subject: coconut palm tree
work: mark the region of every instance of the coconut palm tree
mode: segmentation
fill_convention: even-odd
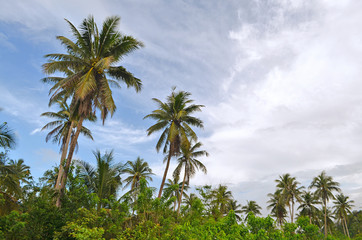
[[[317,198],[321,200],[324,211],[324,222],[325,236],[326,238],[328,234],[327,229],[328,229],[327,224],[327,203],[330,199],[334,199],[333,191],[335,191],[340,192],[339,183],[334,181],[332,177],[326,175],[325,171],[324,170],[321,174],[314,178],[310,186],[308,187],[311,189],[315,188],[315,193],[314,193]]]
[[[68,75],[65,78],[55,82],[50,91],[52,95],[50,100],[51,102],[58,99],[65,94],[72,95],[74,104],[73,110],[79,117],[76,130],[70,144],[68,156],[62,181],[60,191],[64,189],[67,176],[78,137],[82,128],[83,120],[88,117],[91,113],[99,109],[102,121],[104,122],[109,113],[113,115],[116,109],[110,86],[120,87],[120,82],[124,82],[129,87],[134,87],[138,92],[141,88],[141,80],[135,77],[123,67],[118,65],[119,61],[125,56],[135,50],[143,46],[141,42],[132,37],[121,34],[117,29],[121,19],[117,16],[108,17],[104,22],[101,30],[99,31],[93,17],[91,16],[83,20],[79,31],[70,21],[66,20],[76,40],[75,42],[64,36],[58,36],[57,39],[68,49],[66,54],[47,54],[48,62],[43,65],[43,69],[46,74],[51,74],[58,72]]]
[[[285,221],[285,218],[287,214],[287,211],[285,207],[285,199],[280,190],[278,190],[273,194],[269,193],[268,196],[270,198],[268,201],[269,205],[266,207],[269,209],[271,209],[272,216],[276,218],[279,225],[280,226],[282,226]]]
[[[171,179],[167,179],[167,183],[166,181],[164,187],[164,192],[167,193],[167,198],[174,197],[175,197],[174,205],[173,210],[176,211],[176,207],[180,198],[182,186],[182,182],[179,182],[179,176],[173,176],[173,178]],[[186,192],[189,188],[190,187],[186,184],[184,187],[183,191],[183,195],[187,197],[188,197],[187,193]]]
[[[182,156],[178,158],[178,164],[173,174],[175,176],[179,176],[181,172],[182,168],[184,171],[184,175],[182,183],[181,193],[179,197],[178,208],[177,213],[179,214],[181,202],[182,197],[185,184],[189,185],[190,178],[194,176],[196,174],[196,170],[200,170],[204,172],[206,175],[207,171],[207,170],[203,163],[201,162],[197,159],[196,158],[203,156],[208,156],[208,152],[204,150],[197,150],[202,146],[202,142],[198,142],[193,145],[186,145],[182,147],[181,146]]]
[[[319,209],[314,205],[320,204],[320,203],[310,191],[304,191],[302,195],[301,194],[301,199],[300,204],[298,208],[299,212],[299,216],[308,216],[310,221],[310,224],[312,224],[312,220],[316,220],[316,216],[317,216]]]
[[[60,144],[61,157],[59,167],[59,171],[57,175],[57,179],[55,185],[55,189],[59,191],[61,184],[62,179],[64,176],[64,161],[66,157],[68,150],[69,143],[72,137],[74,137],[75,132],[74,129],[77,124],[77,120],[78,120],[76,116],[71,116],[71,110],[67,102],[67,98],[64,97],[56,102],[60,109],[58,112],[45,112],[40,115],[55,119],[55,120],[48,123],[41,130],[52,129],[46,136],[46,143],[50,140],[54,143]],[[91,132],[88,128],[82,126],[80,132],[83,135],[88,138],[93,140]],[[95,123],[96,117],[93,113],[86,118],[90,121]],[[57,198],[57,207],[60,203],[60,198]],[[76,142],[76,148],[79,146]]]
[[[167,175],[171,157],[179,154],[181,145],[188,149],[189,139],[197,141],[197,136],[190,126],[193,126],[203,128],[203,122],[197,118],[190,115],[200,110],[204,106],[192,104],[193,100],[189,99],[190,93],[183,91],[175,92],[175,87],[170,96],[167,97],[167,101],[163,102],[156,98],[152,99],[159,105],[159,109],[155,110],[143,118],[152,118],[158,122],[147,129],[148,136],[155,132],[162,131],[162,133],[156,145],[156,150],[159,151],[164,144],[163,152],[168,154],[166,165],[158,196],[160,199]]]
[[[227,207],[230,201],[233,199],[232,192],[228,190],[226,185],[222,185],[220,184],[217,188],[212,191],[212,199],[211,203],[213,206],[213,210],[211,210],[215,213],[219,213],[218,212],[222,215],[227,214]]]
[[[260,209],[261,210],[262,208],[254,201],[247,201],[247,204],[242,207],[242,213],[246,214],[245,220],[247,219],[251,212],[252,213],[255,215],[261,215]]]
[[[123,187],[125,188],[131,185],[131,191],[139,187],[139,183],[141,178],[152,181],[152,179],[151,175],[153,175],[152,170],[149,166],[148,163],[139,157],[134,161],[135,162],[129,161],[127,162],[123,170],[122,169],[122,173],[127,175],[124,181],[127,184]]]
[[[350,237],[349,232],[347,224],[347,215],[348,213],[351,214],[351,212],[353,205],[354,201],[352,200],[348,200],[349,198],[348,196],[344,196],[341,192],[341,194],[336,195],[335,199],[333,208],[334,208],[334,212],[333,212],[338,220],[339,220],[343,228],[345,235],[347,235],[349,239]]]
[[[285,203],[289,208],[289,212],[291,220],[291,223],[293,223],[294,215],[294,207],[295,201],[300,201],[301,189],[305,188],[303,187],[297,187],[300,183],[296,181],[296,177],[291,177],[288,173],[278,177],[280,178],[274,181],[277,182],[277,187],[281,192],[281,193],[285,199]]]
[[[3,122],[5,123],[0,124],[0,147],[5,148],[13,148],[15,145],[15,136],[12,130],[8,128],[7,122]]]
[[[117,194],[117,190],[121,187],[122,183],[121,181],[121,177],[123,165],[121,164],[114,164],[113,151],[106,152],[103,156],[99,150],[93,152],[97,162],[96,169],[88,163],[84,161],[78,161],[77,163],[81,169],[81,176],[84,180],[86,185],[91,193],[96,193],[100,201],[98,205],[98,211],[102,206],[102,199],[108,199],[111,195],[115,196]]]
[[[228,211],[233,210],[238,221],[242,221],[241,220],[240,214],[242,213],[241,207],[242,209],[242,205],[240,204],[238,204],[237,200],[230,200],[228,206]]]

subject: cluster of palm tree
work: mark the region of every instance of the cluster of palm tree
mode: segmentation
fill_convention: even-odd
[[[15,136],[12,130],[8,128],[7,123],[5,122],[0,125],[0,149],[3,149],[4,151],[0,153],[0,215],[6,214],[18,207],[18,203],[25,194],[25,189],[24,184],[29,184],[32,179],[30,174],[30,170],[29,166],[25,165],[23,159],[15,160],[9,159],[7,153],[8,149],[15,148]]]
[[[42,115],[58,118],[55,122],[48,124],[44,128],[56,127],[49,133],[48,137],[61,144],[61,158],[59,168],[58,178],[54,188],[59,192],[56,205],[61,206],[61,195],[64,191],[68,173],[72,160],[73,154],[76,148],[78,138],[81,133],[89,137],[91,136],[89,130],[83,127],[83,121],[88,120],[95,121],[94,115],[99,110],[103,124],[110,112],[112,116],[116,109],[116,106],[112,94],[111,86],[116,87],[120,87],[121,82],[125,83],[128,87],[132,87],[137,91],[141,90],[141,80],[135,77],[123,67],[118,64],[124,56],[143,46],[142,42],[137,40],[131,36],[121,34],[117,29],[120,22],[120,18],[116,16],[110,17],[105,20],[101,29],[99,30],[92,15],[83,20],[79,30],[67,19],[75,41],[63,36],[56,37],[66,49],[66,53],[49,54],[45,56],[49,61],[43,65],[43,69],[46,74],[60,73],[65,77],[55,77],[51,76],[43,79],[44,82],[52,84],[50,91],[51,96],[49,106],[57,102],[61,107],[61,111],[57,113],[45,113]]]
[[[294,214],[294,207],[297,202],[298,204],[299,216],[309,216],[310,222],[319,226],[324,229],[325,237],[331,231],[331,227],[334,217],[341,224],[345,235],[349,237],[347,222],[347,214],[352,212],[351,211],[353,201],[348,199],[350,198],[343,195],[339,187],[339,183],[335,181],[323,171],[321,174],[316,177],[315,176],[307,191],[294,177],[289,174],[285,174],[276,179],[276,190],[274,194],[269,193],[268,209],[271,209],[271,215],[276,218],[279,225],[282,225],[286,220],[288,213],[287,208],[288,206],[290,220],[293,224]],[[328,206],[328,202],[332,199],[334,200],[333,213]],[[320,204],[321,208],[316,207]],[[310,191],[314,189],[314,193]],[[335,193],[340,193],[336,195]]]

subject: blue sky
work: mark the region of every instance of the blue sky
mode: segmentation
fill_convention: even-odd
[[[120,31],[144,42],[145,47],[124,58],[122,65],[143,80],[143,90],[137,94],[131,89],[113,90],[118,112],[104,124],[86,124],[92,130],[95,142],[80,138],[77,158],[93,163],[92,150],[99,149],[103,151],[113,149],[117,160],[123,162],[141,157],[148,161],[156,174],[154,183],[157,188],[163,171],[162,154],[157,154],[154,147],[158,136],[146,137],[146,130],[153,122],[142,118],[156,108],[151,98],[156,97],[162,100],[170,93],[172,86],[191,92],[195,102],[207,106],[198,115],[205,123],[205,129],[197,131],[210,157],[202,159],[208,169],[208,175],[199,174],[191,180],[194,185],[226,183],[233,191],[235,197],[242,205],[248,200],[255,200],[265,208],[268,193],[274,192],[274,180],[281,174],[290,173],[305,186],[324,169],[340,183],[344,192],[356,201],[356,209],[362,208],[362,114],[361,75],[362,34],[358,26],[362,20],[362,3],[347,0],[325,1],[280,0],[208,1],[50,1],[40,0],[24,1],[17,0],[3,2],[0,11],[0,107],[4,108],[0,113],[0,121],[7,121],[17,134],[17,147],[9,154],[14,158],[23,158],[31,168],[33,175],[39,178],[44,171],[59,163],[58,146],[45,142],[46,133],[38,130],[50,120],[39,116],[44,112],[57,108],[48,109],[48,86],[41,83],[40,79],[44,77],[40,66],[47,60],[43,56],[49,53],[65,52],[54,36],[61,35],[70,37],[70,32],[64,17],[77,26],[91,13],[100,25],[107,15],[121,15]]]

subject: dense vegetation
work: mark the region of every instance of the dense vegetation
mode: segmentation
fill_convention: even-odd
[[[275,193],[268,193],[270,216],[261,218],[261,207],[252,199],[243,206],[238,203],[226,185],[213,186],[207,185],[191,189],[190,180],[198,171],[207,172],[207,167],[198,158],[209,155],[203,148],[193,128],[203,128],[203,121],[194,116],[204,105],[194,104],[190,93],[174,89],[164,102],[154,97],[158,108],[145,117],[156,121],[147,131],[148,135],[161,132],[155,150],[164,152],[166,165],[160,188],[156,189],[148,185],[154,175],[147,161],[139,157],[134,160],[123,163],[114,158],[113,151],[106,152],[94,151],[96,167],[85,161],[73,160],[73,154],[77,147],[80,134],[93,139],[91,131],[85,127],[86,121],[96,121],[98,111],[102,122],[106,120],[108,113],[113,114],[116,109],[110,86],[119,87],[122,82],[138,91],[142,88],[141,80],[118,64],[122,57],[144,45],[130,36],[123,35],[116,30],[120,17],[109,17],[99,31],[93,17],[84,20],[79,30],[69,22],[75,42],[63,36],[57,37],[66,48],[67,54],[47,54],[48,62],[42,66],[46,74],[61,73],[63,77],[45,77],[42,82],[50,84],[50,105],[58,106],[59,111],[41,114],[54,120],[45,125],[43,130],[50,130],[45,140],[59,144],[61,157],[59,166],[49,170],[36,182],[31,175],[30,169],[22,159],[18,160],[9,159],[8,152],[14,149],[16,143],[13,132],[4,121],[0,126],[0,239],[324,239],[362,239],[362,211],[352,211],[353,201],[342,193],[338,183],[324,172],[313,179],[307,189],[289,174],[280,175],[275,181],[276,187]],[[178,164],[172,173],[172,179],[167,179],[170,163],[175,159]]]

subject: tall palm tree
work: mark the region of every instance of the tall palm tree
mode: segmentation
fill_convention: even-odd
[[[326,175],[325,171],[324,170],[321,174],[314,178],[310,186],[309,187],[310,189],[315,188],[315,196],[322,200],[322,204],[324,211],[324,222],[325,236],[326,238],[328,234],[327,229],[328,229],[327,224],[327,203],[331,198],[334,199],[333,191],[335,191],[340,192],[339,183],[334,181],[332,177]]]
[[[242,207],[242,213],[246,214],[245,220],[246,219],[247,219],[250,213],[253,213],[255,215],[261,215],[260,209],[261,210],[262,208],[254,201],[247,201],[247,204]]]
[[[181,202],[182,197],[185,184],[189,185],[190,178],[194,176],[196,174],[196,170],[200,170],[204,172],[206,175],[207,171],[207,170],[203,163],[201,162],[197,159],[196,158],[203,156],[208,156],[208,152],[204,150],[197,150],[202,146],[202,142],[198,142],[193,145],[187,145],[183,147],[181,147],[182,155],[182,156],[178,158],[178,164],[175,170],[174,171],[174,176],[178,176],[180,175],[182,168],[184,171],[184,175],[182,183],[181,193],[179,197],[179,200],[177,213],[179,214]]]
[[[168,154],[166,166],[159,191],[158,198],[161,198],[162,192],[167,175],[171,157],[179,154],[181,145],[186,147],[190,144],[188,138],[196,141],[197,137],[195,133],[189,125],[203,128],[203,122],[197,118],[190,115],[200,110],[204,106],[192,104],[193,100],[189,99],[190,93],[183,91],[175,92],[173,88],[171,95],[167,97],[167,101],[163,102],[156,98],[152,99],[159,105],[159,109],[155,110],[150,114],[144,117],[153,119],[157,121],[157,123],[148,128],[147,131],[148,135],[162,130],[162,133],[156,145],[156,150],[159,151],[164,144],[163,152]]]
[[[227,207],[229,202],[233,199],[232,192],[228,190],[226,185],[222,185],[220,184],[217,188],[212,191],[212,198],[213,200],[211,202],[213,206],[214,211],[217,210],[219,210],[221,215],[227,214]]]
[[[278,177],[280,178],[274,181],[277,182],[277,188],[282,192],[280,193],[284,196],[286,205],[289,207],[289,211],[291,220],[291,223],[293,223],[294,215],[294,207],[295,201],[300,201],[301,189],[304,187],[298,187],[299,183],[296,179],[295,177],[291,177],[288,173]]]
[[[341,194],[336,195],[335,201],[333,201],[334,205],[334,213],[336,216],[340,221],[346,236],[347,235],[349,239],[350,237],[349,232],[347,224],[347,215],[348,213],[351,214],[351,212],[353,205],[354,201],[352,200],[348,200],[349,198],[348,196],[344,196],[341,192]]]
[[[64,172],[64,161],[66,157],[68,150],[69,143],[75,132],[74,129],[77,124],[77,116],[71,116],[71,109],[67,103],[67,99],[65,97],[55,102],[59,105],[60,110],[57,112],[45,112],[40,115],[56,119],[48,123],[41,130],[52,129],[46,136],[46,143],[50,140],[54,143],[60,144],[61,157],[59,167],[59,171],[57,175],[57,179],[55,185],[55,189],[59,191]],[[80,132],[84,136],[93,140],[91,132],[88,128],[82,126]],[[93,113],[86,118],[92,122],[96,121],[96,117]],[[57,200],[57,205],[59,205],[60,197]],[[77,149],[78,144],[76,144]]]
[[[58,72],[68,74],[65,78],[55,82],[54,86],[49,90],[52,94],[50,101],[56,100],[65,93],[69,95],[73,95],[74,108],[71,110],[79,116],[76,131],[70,143],[69,151],[61,185],[60,192],[64,189],[70,165],[78,137],[82,128],[83,120],[93,112],[99,109],[102,121],[104,122],[109,113],[113,114],[116,109],[110,86],[120,87],[120,82],[124,82],[129,87],[134,87],[137,91],[141,90],[141,80],[135,77],[123,67],[118,65],[119,61],[125,56],[135,50],[143,46],[141,42],[130,36],[121,34],[117,29],[121,19],[117,16],[108,17],[104,22],[101,30],[99,31],[93,17],[91,16],[83,20],[79,30],[69,21],[67,20],[76,41],[74,42],[68,38],[63,36],[56,37],[67,50],[66,54],[47,54],[48,62],[43,65],[43,69],[46,74],[51,74]]]
[[[3,122],[5,123],[0,124],[0,147],[5,148],[13,148],[15,145],[15,136],[12,130],[8,128],[7,122]]]
[[[81,176],[84,180],[86,185],[91,193],[96,193],[100,201],[98,205],[99,210],[102,206],[102,199],[108,199],[111,195],[115,196],[117,194],[117,190],[122,186],[121,176],[123,165],[121,164],[114,164],[113,151],[106,152],[103,156],[99,150],[93,152],[97,162],[96,169],[88,163],[84,161],[78,161],[77,163],[81,168]]]
[[[129,161],[127,162],[124,169],[122,171],[123,174],[127,174],[127,176],[124,180],[125,183],[126,181],[126,185],[123,187],[125,188],[131,185],[131,191],[139,187],[139,183],[141,178],[152,181],[152,179],[151,175],[153,175],[152,170],[149,166],[148,163],[139,157],[134,161],[135,162]]]
[[[282,226],[285,221],[285,218],[287,214],[287,211],[285,207],[285,199],[280,190],[278,190],[273,194],[269,193],[268,196],[270,198],[268,201],[269,205],[266,207],[269,209],[271,209],[272,216],[276,218],[279,225],[280,226]]]
[[[316,216],[319,210],[315,205],[320,204],[320,203],[311,192],[305,190],[301,196],[301,200],[298,210],[300,210],[299,215],[302,216],[308,216],[310,221],[310,224],[312,224],[312,220],[316,220]]]

